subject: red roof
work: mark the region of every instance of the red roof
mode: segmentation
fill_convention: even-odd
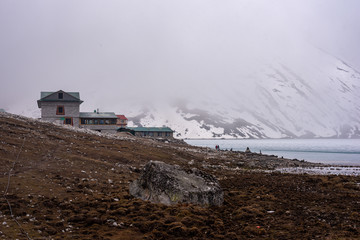
[[[121,120],[129,120],[124,116],[126,115],[115,115]]]

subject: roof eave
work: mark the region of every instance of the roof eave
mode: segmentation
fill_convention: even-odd
[[[53,100],[45,100],[41,99],[36,101],[41,102],[79,102],[80,104],[84,102],[85,101],[79,100],[57,100],[59,99]]]

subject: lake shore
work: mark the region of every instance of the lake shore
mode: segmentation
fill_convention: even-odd
[[[320,163],[331,165],[356,166],[360,166],[360,139],[241,139],[233,140],[229,139],[225,140],[218,140],[214,139],[212,140],[184,140],[189,144],[196,146],[207,147],[213,148],[217,145],[222,149],[240,151],[244,151],[248,147],[254,152],[270,155],[275,155],[286,158],[304,160],[309,162]]]
[[[0,239],[25,239],[24,231],[33,239],[214,239],[357,239],[360,233],[360,176],[281,173],[274,170],[284,168],[325,168],[325,165],[253,153],[222,151],[191,146],[178,141],[144,139],[125,135],[108,135],[71,128],[15,116],[2,114],[0,118],[0,165],[0,186],[5,190],[11,168],[9,187],[0,204]],[[171,206],[156,204],[134,198],[129,193],[129,183],[138,178],[143,167],[150,159],[179,165],[185,169],[197,168],[213,175],[218,179],[224,191],[224,205],[217,207],[204,207],[188,204],[179,204]],[[23,232],[11,217],[5,195],[11,205],[14,216],[21,225]]]

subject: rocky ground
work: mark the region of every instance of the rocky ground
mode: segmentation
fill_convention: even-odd
[[[205,148],[191,147],[179,141],[169,142],[138,138],[126,135],[104,135],[94,132],[77,130],[69,127],[64,127],[7,114],[0,114],[0,239],[246,239],[250,238],[275,239],[360,239],[360,176],[352,176],[289,174],[261,171],[266,169],[319,166],[316,164],[256,154],[246,154],[242,152],[221,152]],[[201,207],[189,204],[181,204],[170,206],[152,203],[133,198],[129,193],[129,183],[139,177],[141,168],[150,160],[157,160],[172,164],[177,164],[186,169],[195,167],[216,176],[224,190],[224,205],[219,207]],[[13,219],[8,205],[12,208]]]

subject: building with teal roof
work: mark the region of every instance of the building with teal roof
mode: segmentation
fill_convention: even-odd
[[[173,134],[174,132],[171,128],[167,127],[127,127],[125,128],[119,128],[118,131],[123,132],[129,132],[136,136],[142,137],[159,138],[173,138]]]
[[[41,108],[41,119],[46,121],[75,126],[76,127],[85,128],[97,131],[102,132],[116,133],[118,126],[116,125],[117,117],[114,112],[99,112],[97,109],[93,112],[80,112],[80,106],[83,102],[80,98],[80,92],[66,92],[62,90],[54,92],[40,92],[40,98],[37,102],[39,108]]]

